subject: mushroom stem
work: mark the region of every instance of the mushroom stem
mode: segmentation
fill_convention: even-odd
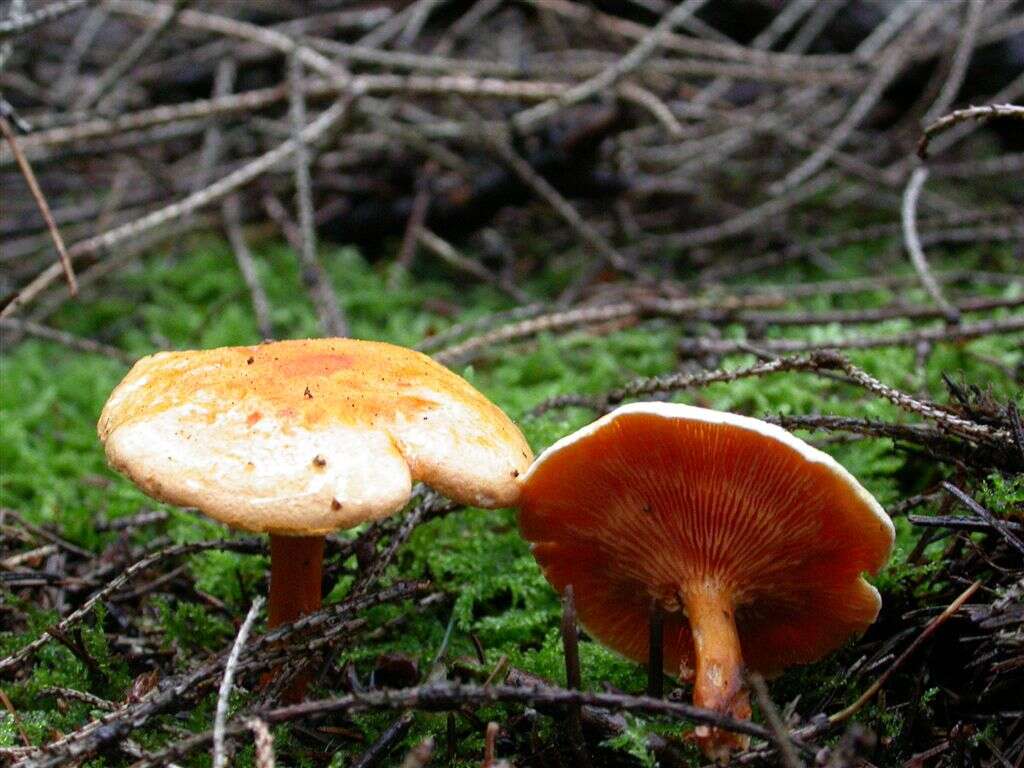
[[[698,588],[681,592],[692,633],[696,659],[693,702],[698,706],[740,719],[749,719],[751,715],[749,695],[742,678],[743,662],[741,648],[735,622],[733,601],[730,596],[716,586],[705,584]],[[707,757],[717,760],[727,760],[731,750],[748,748],[749,737],[702,725],[695,729],[696,740]]]
[[[296,620],[319,609],[321,605],[322,595],[321,589],[324,536],[285,536],[270,534],[271,563],[270,592],[268,615],[268,628],[273,628]],[[309,682],[309,675],[302,674],[298,676],[284,693],[283,700],[287,703],[296,703],[302,700]]]
[[[321,605],[321,588],[324,536],[281,536],[272,534],[270,538],[271,566],[269,621],[270,628],[294,621],[303,616],[319,609]]]

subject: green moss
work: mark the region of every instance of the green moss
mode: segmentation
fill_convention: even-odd
[[[622,751],[636,759],[639,764],[645,768],[654,768],[657,764],[652,753],[648,748],[649,725],[645,720],[631,716],[626,716],[627,727],[621,734],[605,741],[603,746]]]
[[[978,500],[984,506],[998,516],[1024,516],[1024,475],[1017,475],[1009,478],[998,474],[992,474],[981,487]]]
[[[153,599],[158,610],[163,631],[162,641],[165,647],[175,649],[182,664],[195,654],[206,649],[223,647],[234,636],[233,628],[229,622],[213,614],[208,606],[197,603],[167,600],[159,596]]]
[[[121,534],[100,529],[98,523],[158,507],[170,513],[165,524],[129,534],[140,545],[159,532],[177,543],[231,535],[221,527],[196,515],[155,503],[107,467],[93,427],[107,395],[127,369],[114,361],[28,340],[0,357],[0,502],[36,523],[54,524],[69,540],[99,553]],[[367,613],[372,626],[401,620],[400,629],[340,651],[332,661],[339,666],[351,660],[365,681],[381,653],[409,653],[426,671],[454,618],[448,659],[474,655],[473,634],[485,648],[484,676],[502,659],[551,680],[564,681],[558,602],[519,535],[513,512],[470,509],[421,525],[401,551],[387,578],[427,578],[451,600],[415,610],[410,605],[382,606]],[[52,321],[62,329],[115,343],[140,356],[160,347],[205,347],[259,342],[245,289],[226,244],[211,238],[187,243],[174,258],[159,255],[138,262],[109,289],[62,310]],[[594,417],[583,408],[554,411],[537,418],[523,415],[547,397],[568,393],[599,393],[635,378],[674,371],[682,328],[671,320],[655,320],[599,338],[577,331],[495,349],[459,371],[520,422],[532,446],[538,451]],[[333,249],[323,254],[355,336],[412,345],[454,324],[509,307],[507,299],[487,287],[456,289],[445,273],[425,268],[400,278],[398,290],[387,289],[385,269],[368,264],[351,249]],[[50,642],[35,658],[30,674],[7,687],[33,742],[40,743],[78,726],[97,713],[77,701],[63,708],[40,692],[47,686],[77,687],[123,702],[133,674],[107,644],[101,611],[83,627],[82,640],[100,669],[92,672],[63,645]],[[943,372],[953,372],[1005,399],[1018,390],[1008,371],[1024,363],[1021,334],[934,347],[919,375],[914,350],[880,349],[852,353],[852,360],[879,378],[907,390],[944,398]],[[817,413],[909,421],[895,406],[836,381],[800,374],[779,374],[679,394],[675,399],[755,415]],[[821,433],[804,434],[838,459],[886,505],[932,484],[941,469],[884,439],[823,440]],[[203,602],[151,596],[143,622],[160,635],[182,669],[229,643],[236,626]],[[239,617],[266,585],[265,557],[212,551],[187,559],[198,589],[222,602]],[[255,254],[273,309],[273,322],[282,337],[316,336],[319,328],[288,249],[270,244]],[[799,694],[816,700],[849,701],[861,688],[844,674],[857,655],[853,645],[817,664],[790,671],[772,683],[773,696],[784,702]],[[918,532],[901,520],[893,563],[874,580],[886,596],[898,601],[941,578],[940,545],[929,548],[922,564],[908,564]],[[585,687],[598,690],[605,682],[632,694],[644,690],[646,672],[584,637],[580,647]],[[784,308],[803,311],[863,308],[897,301],[926,302],[920,289],[794,300]],[[153,750],[171,738],[165,728],[201,730],[213,719],[211,697],[181,717],[160,718],[137,739]],[[855,333],[901,333],[912,326],[904,320],[870,326],[769,329],[769,338],[836,339]],[[980,500],[998,513],[1020,514],[1024,503],[1024,481],[992,476]],[[865,244],[833,253],[840,277],[869,275],[885,244]],[[665,728],[656,720],[630,719],[626,733],[606,744],[647,764],[646,733]],[[0,653],[11,652],[42,632],[57,617],[28,607],[31,625],[16,633],[0,631]],[[1007,248],[963,255],[957,267],[1009,268],[1014,254]],[[573,278],[574,264],[555,264],[529,287],[544,296]],[[275,728],[278,752],[289,765],[309,765],[292,730]],[[898,741],[902,715],[869,708],[862,718]],[[406,744],[433,733],[443,744],[444,715],[419,715]],[[790,265],[771,276],[774,284],[825,277],[814,268]],[[371,739],[392,721],[394,713],[360,715],[355,722]],[[483,734],[472,732],[460,745],[459,764],[478,764]],[[340,766],[365,747],[340,739],[330,745]],[[20,743],[10,718],[0,715],[0,746]],[[341,599],[352,580],[344,573],[329,592],[329,600]],[[728,368],[751,363],[752,357],[738,354],[723,361]],[[1019,288],[992,286],[987,295],[1012,297]],[[238,755],[239,765],[252,765],[250,746]],[[741,339],[743,329],[733,325],[724,335]],[[197,753],[190,764],[208,765],[208,757]]]

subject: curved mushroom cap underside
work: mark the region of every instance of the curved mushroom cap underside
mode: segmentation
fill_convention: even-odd
[[[422,481],[458,502],[484,507],[510,506],[517,501],[521,476],[533,457],[520,431],[501,410],[460,377],[418,352],[387,344],[343,339],[281,341],[257,346],[161,353],[140,360],[111,395],[99,420],[98,429],[110,463],[153,497],[176,504],[194,506],[230,526],[258,532],[300,535],[321,534],[392,514],[408,502],[413,481]]]
[[[694,666],[693,641],[678,596],[685,590],[713,589],[732,598],[744,660],[751,669],[767,673],[818,659],[873,623],[881,606],[878,593],[861,575],[876,572],[887,561],[894,539],[893,524],[875,500],[832,458],[775,426],[750,418],[677,404],[639,403],[621,408],[543,452],[525,476],[520,506],[520,525],[549,581],[559,590],[573,583],[580,620],[595,638],[633,660],[646,662],[648,650],[648,609],[653,596],[667,608],[664,632],[665,671],[675,675]]]

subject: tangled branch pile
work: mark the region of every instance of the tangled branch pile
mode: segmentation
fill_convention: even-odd
[[[4,68],[0,76],[8,122],[28,132],[15,140],[35,172],[85,289],[145,249],[195,228],[225,227],[251,284],[253,279],[240,222],[279,230],[297,247],[326,331],[344,331],[344,318],[326,289],[313,246],[316,236],[366,245],[401,237],[397,261],[407,267],[421,248],[475,280],[494,281],[522,301],[516,282],[537,266],[523,255],[517,224],[588,264],[562,304],[581,294],[601,269],[653,278],[668,272],[706,281],[900,231],[897,222],[821,235],[822,217],[843,209],[890,220],[915,169],[919,130],[968,97],[1006,103],[1022,95],[1021,15],[1014,3],[785,3],[687,1],[674,9],[659,0],[594,7],[561,0],[451,4],[424,0],[395,8],[378,2],[334,11],[331,4],[206,3],[62,2],[3,22]],[[960,163],[953,154],[978,124],[954,121],[931,142],[931,176],[945,185],[914,183],[908,246],[1021,239],[1020,209],[990,182],[1024,168],[1020,153]],[[36,324],[52,313],[58,269],[46,223],[22,179],[10,142],[0,148],[5,205],[0,217],[6,318],[31,303]],[[844,194],[821,208],[821,195],[841,184]]]

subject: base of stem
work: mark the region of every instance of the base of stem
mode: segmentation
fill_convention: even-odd
[[[705,585],[681,593],[691,628],[696,659],[693,700],[694,704],[737,719],[746,720],[751,716],[749,695],[743,680],[743,661],[740,643],[735,623],[734,606],[730,596],[713,586]],[[705,756],[717,761],[727,761],[732,751],[749,747],[749,737],[705,725],[696,727],[694,734]]]

